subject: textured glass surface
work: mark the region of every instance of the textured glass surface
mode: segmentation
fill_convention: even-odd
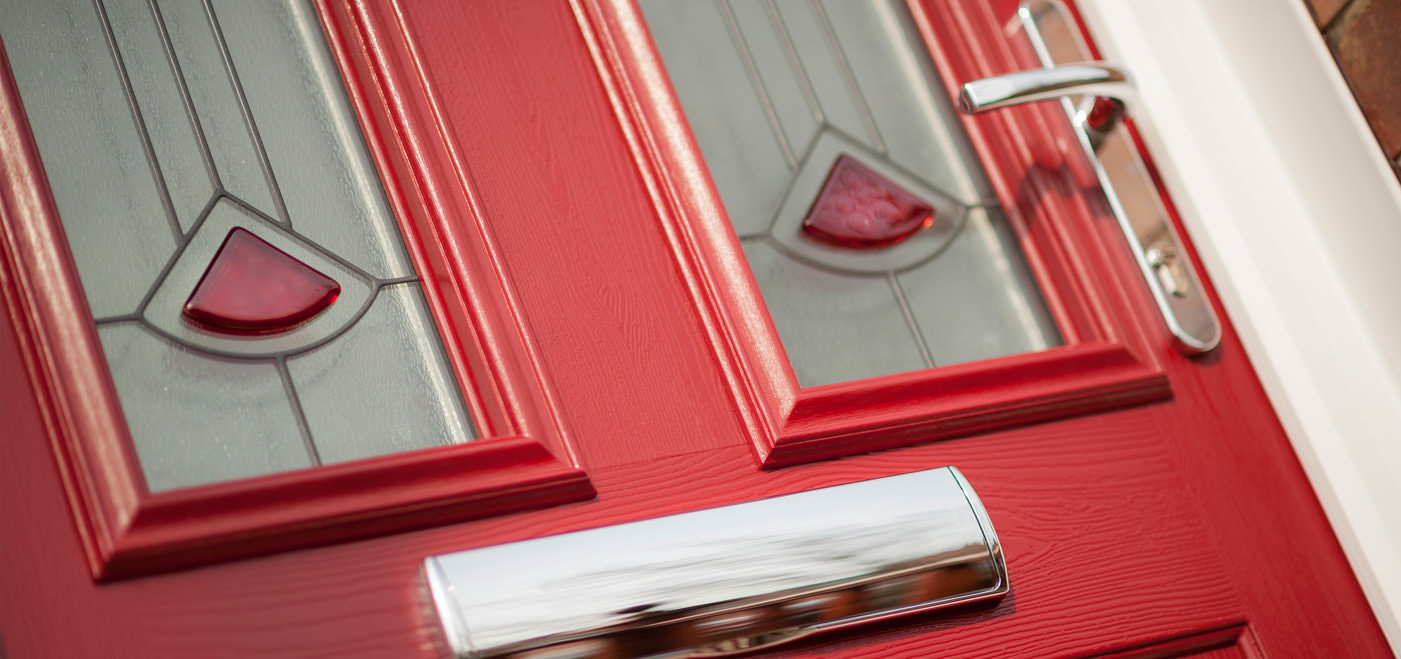
[[[0,29],[46,169],[149,487],[157,491],[470,440],[474,435],[458,389],[309,0],[51,0],[0,0]],[[241,230],[340,285],[331,306],[289,329],[254,337],[215,332],[184,317],[181,310],[231,231]],[[243,277],[239,286],[276,288],[287,280],[266,267]]]
[[[345,440],[318,446],[322,462],[331,463],[448,443],[459,429],[467,426],[467,414],[458,400],[455,383],[447,376],[446,358],[440,345],[430,339],[432,328],[423,326],[428,315],[416,283],[382,289],[374,306],[341,339],[288,360],[288,367],[313,436],[335,436]],[[356,401],[349,407],[344,401]]]
[[[413,272],[385,198],[378,191],[378,177],[371,162],[316,15],[309,2],[217,0],[212,3],[228,42],[230,55],[237,70],[288,213],[299,234],[364,268],[370,275],[383,278],[411,276]],[[314,84],[318,93],[288,93]],[[376,189],[376,194],[363,194],[366,189]]]
[[[1015,254],[1008,254],[1007,246],[1016,244],[1007,223],[997,208],[978,208],[970,211],[964,228],[940,256],[925,266],[898,274],[898,283],[908,300],[914,321],[928,339],[927,343],[934,363],[946,364],[1047,349],[1057,337],[1037,332],[987,331],[989,327],[1007,326],[1022,327],[1050,326],[1043,307],[1022,292],[1035,289],[1035,283]]]
[[[787,257],[764,242],[745,243],[745,252],[790,358],[798,367],[804,383],[841,381],[910,370],[932,365],[921,353],[919,345],[910,339],[907,319],[898,305],[892,304],[892,284],[888,277],[869,276],[853,277],[823,269]],[[819,289],[822,295],[810,294]]]
[[[276,365],[265,361],[215,361],[165,340],[134,323],[100,326],[99,332],[148,485],[154,491],[271,473],[313,465]]]
[[[937,188],[966,203],[995,203],[995,196],[960,125],[960,119],[947,97],[903,1],[880,0],[869,2],[826,1],[820,4],[841,53],[851,70],[852,82],[866,103],[870,124],[879,129],[883,151],[899,166],[922,177]]]
[[[162,21],[174,56],[166,75],[178,73],[195,111],[192,119],[197,122],[210,156],[215,175],[225,193],[242,201],[277,220],[287,220],[264,164],[265,160],[255,118],[245,112],[246,102],[236,79],[226,64],[224,42],[202,3],[190,0],[167,0],[156,2],[154,13],[145,0],[102,0],[112,13],[130,12],[137,15],[131,20]]]
[[[940,82],[903,2],[826,0],[642,0],[645,17],[801,384],[812,386],[1041,349],[1061,343],[1060,338]],[[912,197],[905,205],[933,208],[933,219],[906,238],[858,249],[804,229],[804,219],[823,208],[819,201],[828,174],[839,160],[848,159]]]
[[[163,183],[182,232],[190,230],[214,192],[216,183],[206,165],[197,125],[189,121],[181,88],[172,72],[167,43],[149,11],[139,3],[123,2],[108,5],[108,17],[134,97],[140,99],[141,119],[151,143]],[[105,51],[103,59],[112,59]]]

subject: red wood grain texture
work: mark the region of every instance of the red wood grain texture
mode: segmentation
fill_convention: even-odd
[[[6,59],[0,61],[0,144],[5,153],[0,179],[5,195],[0,211],[0,251],[8,274],[5,298],[64,478],[95,578],[117,578],[589,498],[594,494],[556,417],[535,358],[480,224],[464,220],[479,216],[439,133],[430,94],[398,90],[414,82],[413,68],[390,64],[411,55],[383,48],[344,10],[328,31],[333,48],[347,68],[356,67],[348,85],[416,265],[472,413],[487,438],[467,444],[167,492],[147,491],[83,294]],[[384,94],[413,100],[391,105]],[[400,37],[389,41],[402,49],[408,42]]]
[[[1085,659],[1122,659],[1190,657],[1204,659],[1256,659],[1259,655],[1247,626],[1233,625],[1221,628],[1207,630],[1094,655]]]
[[[1027,173],[993,173],[999,195],[1015,214],[1037,276],[1054,300],[1055,316],[1077,348],[1118,344],[1169,382],[1174,398],[1002,427],[897,448],[765,470],[754,459],[759,405],[795,406],[798,399],[736,399],[738,366],[783,371],[782,353],[741,353],[738,348],[771,329],[757,295],[727,321],[712,282],[745,278],[743,261],[709,254],[724,241],[684,236],[681,231],[716,231],[718,216],[693,224],[681,217],[698,209],[653,168],[655,146],[619,108],[653,101],[620,98],[621,71],[601,73],[600,15],[584,1],[328,0],[319,5],[376,158],[394,188],[396,213],[422,235],[414,249],[419,266],[435,271],[435,314],[453,314],[465,352],[519,341],[598,496],[593,500],[389,533],[386,527],[358,539],[117,581],[95,582],[51,438],[58,423],[50,387],[75,385],[45,376],[48,356],[37,337],[27,258],[6,250],[0,269],[7,313],[0,316],[0,437],[0,630],[7,657],[434,657],[442,653],[419,570],[427,556],[952,464],[963,470],[988,510],[1008,560],[1012,592],[1000,602],[814,637],[766,656],[932,657],[1234,656],[1261,657],[1382,657],[1390,654],[1231,327],[1216,354],[1194,361],[1176,354],[1156,327],[1151,299],[1131,278],[1136,271],[1054,150],[1053,115],[1033,109],[969,121],[977,149],[1030,165]],[[999,16],[980,3],[930,0],[916,6],[921,28],[937,48],[936,64],[989,72],[1015,64],[994,30]],[[450,279],[479,266],[501,274],[505,298],[472,312],[452,310],[452,297],[488,294]],[[461,328],[504,307],[515,323],[486,338],[463,337]],[[0,132],[0,167],[36,175],[31,156],[16,156],[14,135]],[[10,246],[12,199],[43,199],[7,172],[3,225]],[[710,187],[693,152],[677,162],[690,190]],[[433,255],[434,240],[463,241],[475,231],[491,240],[475,256],[462,241]],[[1077,284],[1095,273],[1114,274],[1088,292]],[[988,371],[1026,366],[1014,360],[984,363]],[[681,123],[667,139],[692,144]],[[202,511],[186,507],[187,521],[201,525]],[[377,496],[370,482],[350,496]],[[69,397],[73,416],[92,412]],[[641,90],[671,92],[650,80]]]

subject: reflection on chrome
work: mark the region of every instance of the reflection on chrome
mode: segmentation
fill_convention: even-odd
[[[796,639],[820,631],[1005,595],[1009,586],[1000,546],[981,503],[956,468],[947,467],[689,513],[433,557],[425,561],[425,573],[448,646],[457,657],[527,657],[534,659],[721,656]]]
[[[1101,62],[1084,61],[1093,54],[1080,38],[1072,15],[1061,0],[1023,0],[1012,26],[1021,28],[1041,67],[965,83],[959,99],[959,109],[968,115],[1025,102],[1058,98],[1135,259],[1177,349],[1190,357],[1213,351],[1222,337],[1220,324],[1172,223],[1171,215],[1129,129],[1117,121],[1123,109],[1121,101],[1136,103],[1132,86],[1123,72]],[[1102,102],[1103,97],[1113,98],[1115,102]]]

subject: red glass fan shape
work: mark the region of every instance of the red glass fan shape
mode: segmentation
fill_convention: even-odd
[[[190,319],[212,330],[224,333],[250,335],[282,332],[308,321],[333,303],[339,295],[340,285],[334,280],[241,228],[234,228],[230,232],[184,306],[183,313]]]
[[[932,224],[935,212],[932,207],[849,156],[841,155],[833,166],[812,208],[803,222],[803,230],[817,239],[836,246],[858,249],[872,249],[899,243],[920,229]]]

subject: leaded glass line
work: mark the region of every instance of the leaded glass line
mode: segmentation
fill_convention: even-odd
[[[871,140],[870,144],[878,153],[885,155],[886,147],[868,104],[857,82],[846,54],[838,40],[826,11],[818,0],[810,0],[811,7],[822,29],[826,44],[837,63],[840,75],[850,94]]]
[[[156,157],[151,139],[124,62],[120,53],[116,38],[102,0],[95,0],[95,6],[101,22],[105,39],[112,54],[124,95],[133,117],[135,129],[139,136],[147,159],[172,232],[172,236],[178,243],[183,239],[184,235],[179,223],[171,196],[159,163]]]
[[[320,466],[322,462],[318,449],[314,441],[287,365],[285,356],[277,356],[274,360],[278,373],[292,409],[301,438],[305,446],[310,464]]]
[[[181,66],[179,62],[164,19],[157,4],[151,0],[150,7],[153,19],[157,28],[162,48],[165,53],[189,122],[194,133],[211,182],[217,190],[223,190],[223,185],[202,125],[197,113]],[[189,232],[194,233],[192,227]]]
[[[908,301],[899,283],[896,272],[888,272],[886,277],[904,318],[908,325],[913,339],[916,343],[926,367],[932,367],[936,365],[926,341],[925,336],[913,314]]]
[[[242,115],[259,163],[267,182],[277,214],[277,219],[291,229],[292,222],[272,168],[242,83],[238,75],[222,30],[210,0],[204,0],[203,4],[213,36],[226,69],[227,75],[237,100],[239,110]]]
[[[771,125],[771,131],[791,168],[795,169],[797,164],[793,149],[782,128],[772,98],[763,82],[756,62],[737,23],[731,4],[728,0],[715,0],[716,6],[723,18],[735,48],[744,62],[749,79]]]

